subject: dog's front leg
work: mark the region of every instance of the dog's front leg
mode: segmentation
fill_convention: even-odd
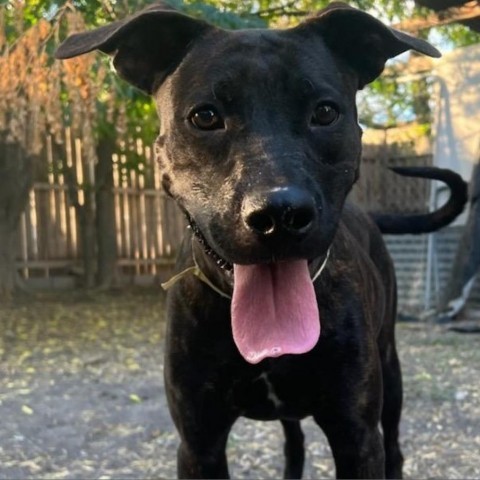
[[[224,396],[206,378],[199,375],[198,382],[183,385],[179,389],[175,379],[176,373],[169,369],[168,373],[167,394],[171,413],[181,439],[177,454],[177,472],[179,478],[229,478],[228,468],[225,450],[229,433],[236,417],[227,407]]]
[[[233,404],[231,397],[232,378],[231,367],[232,357],[239,358],[231,338],[229,316],[229,302],[221,298],[192,275],[184,280],[169,291],[167,314],[168,322],[167,326],[164,377],[169,409],[181,439],[178,451],[178,478],[228,478],[229,474],[225,451],[229,432],[239,413]],[[179,270],[184,269],[185,265],[180,265]]]
[[[225,450],[228,432],[210,444],[208,437],[203,440],[203,445],[194,440],[185,437],[178,448],[177,457],[177,466],[178,478],[182,479],[193,478],[204,479],[225,478],[229,478],[228,468]]]
[[[333,381],[329,390],[328,407],[315,414],[314,418],[327,437],[334,457],[337,478],[362,479],[385,478],[385,453],[381,434],[378,427],[380,419],[382,404],[382,383],[379,362],[370,361],[367,372],[361,365],[358,369],[347,362],[343,365],[350,369],[350,380],[347,384]],[[340,368],[338,378],[342,377]]]
[[[321,426],[328,439],[334,457],[336,469],[336,477],[342,479],[370,479],[385,478],[384,467],[385,460],[384,451],[381,435],[377,426],[368,426],[364,422],[352,421],[344,419],[327,426],[322,422]]]

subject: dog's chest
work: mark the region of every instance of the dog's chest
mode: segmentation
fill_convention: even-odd
[[[256,379],[264,382],[266,389],[266,397],[271,403],[274,410],[279,411],[284,407],[284,404],[278,395],[273,384],[268,377],[268,373],[264,372]]]
[[[246,417],[261,420],[269,420],[288,417],[295,418],[302,418],[309,415],[309,405],[301,399],[309,398],[302,395],[297,396],[292,394],[296,387],[292,384],[290,385],[288,379],[280,378],[265,371],[247,381],[240,382],[234,386],[233,391],[234,401],[236,405],[240,410],[242,415]]]

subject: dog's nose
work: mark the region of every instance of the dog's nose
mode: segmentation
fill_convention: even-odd
[[[283,187],[267,191],[257,192],[245,198],[242,213],[245,222],[249,229],[262,236],[268,236],[280,233],[286,233],[290,235],[297,236],[307,233],[313,223],[316,214],[315,203],[312,197],[306,192],[296,187]]]

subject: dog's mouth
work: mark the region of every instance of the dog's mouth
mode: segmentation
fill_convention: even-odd
[[[320,320],[316,298],[307,260],[293,260],[245,265],[232,264],[223,259],[208,243],[197,224],[187,215],[192,231],[206,253],[222,269],[233,272],[234,285],[231,308],[232,329],[234,341],[240,353],[247,362],[255,364],[268,357],[276,357],[286,354],[297,354],[309,352],[318,342],[320,331]]]

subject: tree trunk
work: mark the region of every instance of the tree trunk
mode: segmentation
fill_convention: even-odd
[[[96,248],[95,225],[95,212],[90,193],[86,191],[84,205],[77,207],[77,212],[80,224],[82,244],[82,249],[84,269],[84,283],[86,288],[92,288],[95,286],[96,266]]]
[[[5,142],[5,132],[0,132],[0,297],[10,297],[16,285],[17,273],[16,267],[17,243],[17,232],[19,221],[28,201],[29,192],[32,186],[34,156],[26,153],[19,145]]]
[[[114,151],[114,140],[105,139],[100,141],[97,147],[97,152],[98,162],[96,168],[96,228],[98,259],[97,284],[101,288],[107,288],[114,284],[116,279],[117,244],[116,239],[115,208],[113,190],[113,170],[112,155]]]
[[[68,187],[68,196],[70,203],[74,206],[77,217],[78,229],[80,236],[83,265],[83,280],[85,288],[92,288],[95,286],[96,264],[96,255],[97,251],[96,247],[95,226],[95,197],[93,191],[94,185],[88,182],[84,185],[83,197],[85,202],[80,203],[79,186],[74,169],[64,164],[63,171],[66,183]]]
[[[476,275],[480,267],[480,160],[474,167],[470,184],[470,209],[467,223],[461,237],[454,261],[449,280],[442,296],[442,301],[439,310],[443,312],[448,310],[447,315],[452,316],[456,316],[463,308]]]
[[[13,292],[15,287],[16,272],[15,265],[15,257],[17,252],[16,235],[16,231],[12,231],[0,218],[0,299],[9,298]]]

